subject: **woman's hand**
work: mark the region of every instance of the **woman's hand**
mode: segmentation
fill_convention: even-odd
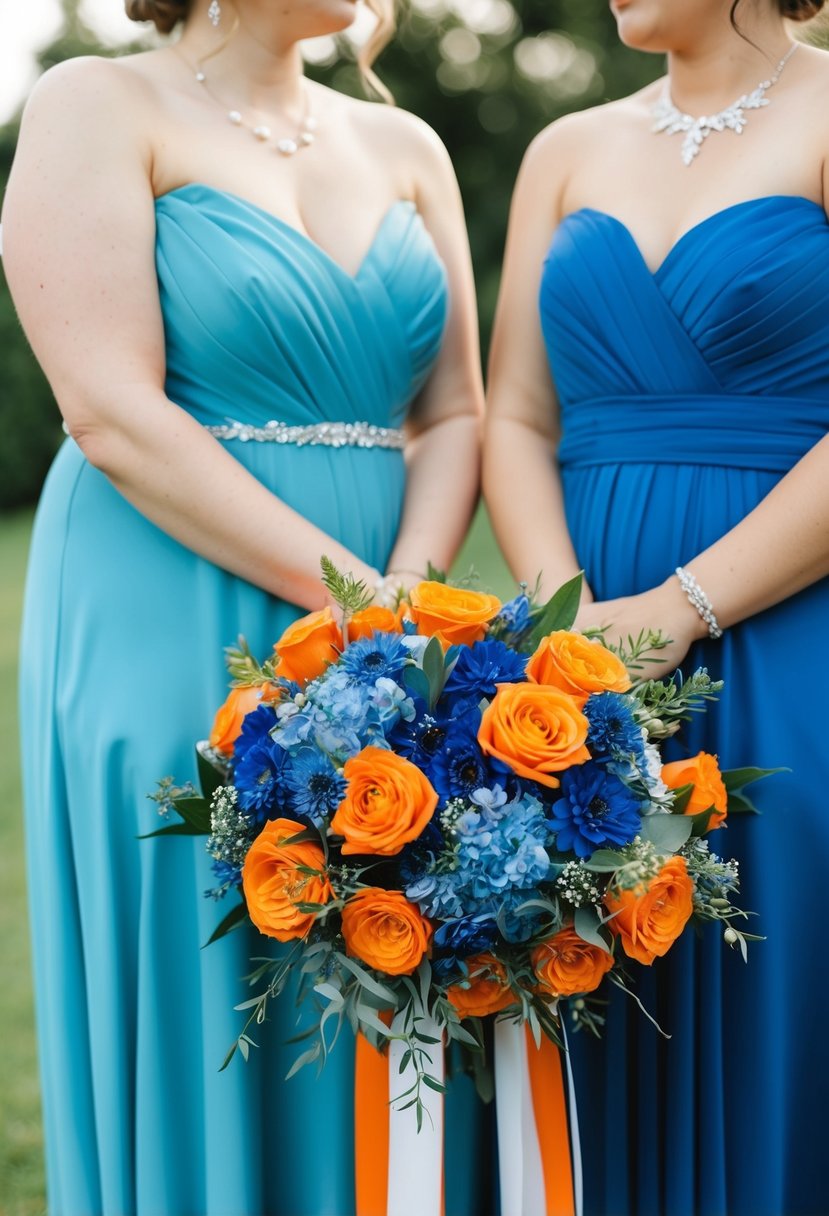
[[[652,653],[653,662],[647,662],[641,673],[647,678],[657,679],[672,673],[686,656],[693,643],[707,636],[707,627],[686,597],[676,578],[672,576],[658,587],[638,595],[591,603],[582,603],[574,627],[580,630],[605,628],[605,641],[614,645],[627,644],[628,637],[637,638],[642,631],[657,631],[670,640],[668,645]]]

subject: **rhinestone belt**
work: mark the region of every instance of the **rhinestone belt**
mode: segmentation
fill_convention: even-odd
[[[362,421],[354,422],[327,422],[305,425],[290,425],[281,421],[271,420],[259,427],[229,419],[226,425],[209,425],[204,428],[216,438],[223,440],[237,440],[241,442],[267,442],[299,446],[318,445],[338,448],[345,447],[403,449],[405,442],[404,432],[399,429],[379,426]]]

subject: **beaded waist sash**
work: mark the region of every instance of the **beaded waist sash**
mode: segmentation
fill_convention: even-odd
[[[326,422],[304,425],[293,425],[280,421],[270,420],[260,427],[232,420],[223,425],[208,425],[204,428],[216,438],[227,441],[236,440],[243,442],[263,442],[301,446],[314,446],[376,448],[402,450],[405,443],[404,432],[399,429],[380,426],[363,421],[353,422]]]

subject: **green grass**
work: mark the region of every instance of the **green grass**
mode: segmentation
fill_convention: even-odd
[[[0,1072],[3,1094],[0,1104],[0,1215],[5,1216],[37,1216],[45,1210],[40,1113],[32,1007],[31,977],[26,910],[16,708],[17,646],[25,564],[32,516],[28,512],[0,517],[0,762]]]
[[[0,517],[0,787],[0,1075],[3,1079],[0,1107],[0,1216],[40,1216],[45,1210],[45,1196],[26,905],[16,709],[17,647],[25,565],[31,524],[30,512]],[[506,598],[512,594],[515,586],[495,545],[484,511],[479,512],[454,568],[459,577],[475,567],[482,587]]]

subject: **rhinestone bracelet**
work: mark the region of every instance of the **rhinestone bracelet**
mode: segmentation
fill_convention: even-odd
[[[708,627],[709,638],[718,639],[722,637],[723,631],[719,625],[711,603],[694,576],[682,567],[678,566],[675,572],[683,591],[691,604]]]

